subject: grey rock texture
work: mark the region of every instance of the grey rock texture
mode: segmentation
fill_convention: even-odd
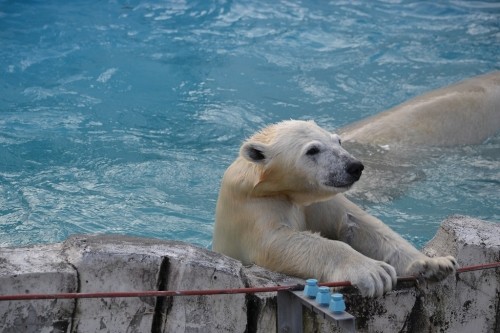
[[[302,280],[272,272],[256,266],[244,267],[240,262],[216,253],[180,242],[104,235],[100,236],[74,236],[62,243],[22,248],[0,248],[0,295],[12,294],[41,293],[216,289],[303,284]],[[276,293],[271,293],[205,296],[71,299],[54,300],[0,301],[0,332],[272,332],[276,332]],[[498,269],[461,273],[437,284],[405,284],[383,297],[372,299],[360,298],[353,289],[344,291],[349,312],[357,317],[358,332],[500,332],[500,273]],[[444,221],[435,237],[422,251],[432,256],[450,254],[455,255],[462,266],[500,261],[500,223],[489,223],[468,217],[456,216]],[[335,327],[305,308],[304,313],[304,332],[327,332],[338,331]]]
[[[62,244],[51,244],[53,245],[37,246],[25,248],[0,249],[0,295],[11,294],[40,293],[55,293],[78,292],[78,279],[75,269],[61,256]],[[39,300],[35,301],[18,301],[0,302],[0,332],[6,333],[23,332],[69,332],[71,325],[75,307],[75,300]]]
[[[439,289],[433,289],[433,295],[426,298],[425,292],[422,296],[422,300],[427,301],[429,317],[428,327],[442,327],[449,332],[500,332],[500,269],[485,270],[463,273],[442,283],[443,290],[440,294]],[[484,263],[500,261],[500,223],[494,223],[486,224],[482,221],[464,216],[455,216],[442,222],[441,229],[423,250],[427,255],[441,254],[446,252],[455,256],[462,267],[477,265]],[[432,308],[432,302],[436,300],[436,306]]]

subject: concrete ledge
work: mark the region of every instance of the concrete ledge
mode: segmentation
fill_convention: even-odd
[[[434,288],[431,293],[434,295],[422,298],[427,301],[428,308],[432,310],[428,325],[442,326],[449,332],[500,332],[500,268],[487,270],[464,273],[449,279],[443,283],[443,289],[447,293],[439,293],[439,289]],[[423,250],[430,255],[440,255],[446,252],[456,257],[461,266],[477,265],[483,263],[500,261],[500,223],[488,223],[465,216],[454,216],[444,221],[439,231],[436,235]],[[441,303],[441,307],[431,307],[434,299]]]
[[[0,294],[116,291],[217,289],[265,286],[304,283],[298,279],[271,272],[256,266],[244,267],[236,260],[181,242],[112,236],[75,236],[63,243],[23,248],[3,248],[0,252]],[[58,300],[8,301],[0,302],[0,332],[272,332],[276,331],[276,293],[265,293],[252,295],[185,296],[179,297]],[[500,332],[500,275],[497,269],[461,273],[458,277],[453,276],[438,284],[404,287],[377,299],[364,299],[353,293],[346,293],[347,310],[355,315],[359,332]],[[435,237],[423,250],[430,255],[454,254],[462,266],[500,261],[500,224],[490,223],[467,217],[455,216],[444,221]],[[304,311],[305,332],[335,332],[336,328],[310,312]]]
[[[358,328],[360,332],[485,332],[500,332],[500,269],[490,269],[481,271],[469,272],[450,277],[440,283],[423,284],[394,291],[381,298],[371,300],[362,298],[356,295],[348,295],[351,313],[358,317]],[[424,247],[423,252],[430,256],[455,255],[461,267],[500,261],[500,223],[491,223],[464,216],[452,216],[444,221],[433,239]]]
[[[77,271],[61,257],[62,244],[51,244],[53,245],[38,246],[27,248],[5,248],[0,250],[0,294],[51,293],[77,292],[78,288]],[[40,300],[36,301],[22,301],[0,302],[0,331],[5,333],[12,332],[69,332],[74,315],[75,305],[75,300]]]

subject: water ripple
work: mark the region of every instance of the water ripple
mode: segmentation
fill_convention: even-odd
[[[291,118],[316,120],[320,125],[333,129],[389,108],[419,94],[471,76],[499,69],[498,57],[500,5],[495,1],[364,1],[307,2],[293,1],[127,1],[107,1],[46,1],[34,3],[14,2],[3,3],[0,18],[0,246],[59,241],[71,234],[115,232],[143,236],[186,240],[204,246],[209,245],[219,182],[224,170],[237,155],[240,142],[265,124]],[[421,244],[435,231],[438,222],[448,214],[462,212],[493,220],[499,220],[498,204],[491,195],[498,193],[498,142],[494,139],[484,145],[441,152],[417,173],[401,200],[362,203],[415,243]],[[370,197],[381,198],[378,191]]]

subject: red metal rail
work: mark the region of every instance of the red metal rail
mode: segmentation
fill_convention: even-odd
[[[267,292],[274,292],[286,290],[294,291],[303,289],[305,285],[299,284],[294,285],[247,288],[224,289],[202,290],[190,290],[168,291],[150,291],[128,292],[102,292],[80,293],[64,293],[42,294],[27,294],[5,295],[0,295],[0,301],[29,300],[64,299],[99,298],[119,298],[142,297],[188,296],[200,296],[213,295],[236,294],[249,294]],[[500,267],[500,262],[463,267],[458,269],[456,273],[461,273],[480,270],[491,269]],[[319,283],[320,286],[335,287],[345,287],[352,286],[351,282],[347,281],[341,281],[339,282],[333,282]],[[416,281],[419,277],[411,276],[405,277],[398,277],[398,282]]]

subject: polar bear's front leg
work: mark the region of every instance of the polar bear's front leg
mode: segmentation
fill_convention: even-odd
[[[367,214],[357,217],[348,213],[346,216],[346,221],[342,237],[349,243],[353,242],[358,243],[370,240],[382,243],[381,249],[386,253],[379,251],[367,251],[374,254],[374,257],[389,263],[395,267],[399,274],[407,276],[413,276],[422,277],[428,280],[437,282],[442,280],[452,273],[456,271],[458,265],[454,257],[450,256],[431,258],[422,253],[376,218]],[[359,249],[361,252],[366,251],[363,245],[358,245],[354,247]],[[356,236],[352,229],[365,229],[358,231]],[[389,244],[382,244],[387,242]]]
[[[396,284],[396,272],[394,268],[386,263],[369,258],[361,254],[348,245],[342,242],[330,240],[306,231],[297,231],[285,225],[275,230],[269,230],[252,248],[251,260],[256,264],[272,270],[303,278],[316,278],[323,282],[342,281],[349,281],[358,288],[362,295],[367,297],[380,296],[393,289]]]
[[[312,205],[306,209],[306,218],[309,228],[320,232],[326,237],[343,241],[361,253],[373,259],[383,261],[394,267],[399,275],[405,276],[410,275],[423,277],[432,281],[439,281],[451,274],[459,267],[456,260],[451,256],[431,258],[426,256],[377,218],[368,214],[359,207],[340,194],[330,200]]]

